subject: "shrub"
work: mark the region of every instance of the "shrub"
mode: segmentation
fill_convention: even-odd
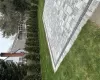
[[[26,45],[25,50],[29,52],[31,51],[32,53],[32,51],[36,53],[39,53],[39,46],[27,46]]]
[[[29,27],[28,29],[27,27],[27,31],[32,32],[36,32],[37,34],[38,30],[37,28],[33,28]]]
[[[25,55],[25,58],[28,59],[32,60],[36,62],[40,61],[40,58],[39,53],[35,53],[33,54],[29,54]]]
[[[27,32],[27,36],[39,37],[37,36],[39,35],[35,32]]]
[[[28,45],[33,46],[31,45],[38,46],[39,46],[38,40],[37,42],[30,41],[26,41],[26,43],[24,44]],[[33,39],[32,38],[32,40],[33,40]]]
[[[38,6],[34,5],[32,7],[33,10],[38,10]],[[33,13],[33,15],[34,15],[34,14]]]
[[[31,0],[34,4],[38,4],[38,0]]]
[[[39,44],[39,42],[38,37],[35,37],[27,36],[27,37],[26,41],[27,39],[26,44],[28,42],[29,43],[33,43],[34,42],[38,44]]]
[[[40,64],[36,64],[38,65],[30,65],[28,66],[28,70],[34,72],[35,73],[39,73],[40,71]]]
[[[26,80],[41,80],[41,78],[40,74],[36,75],[28,75],[23,79]]]

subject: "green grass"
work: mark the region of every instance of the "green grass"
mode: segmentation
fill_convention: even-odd
[[[54,74],[52,67],[51,60],[50,61],[50,56],[47,43],[45,34],[42,20],[42,15],[44,3],[44,0],[39,0],[39,9],[38,13],[39,23],[39,33],[40,45],[41,59],[42,75],[42,80],[100,80],[100,28],[93,23],[89,21],[87,23],[83,28],[77,39],[74,44],[69,53],[68,53],[63,61],[60,66],[57,72]]]

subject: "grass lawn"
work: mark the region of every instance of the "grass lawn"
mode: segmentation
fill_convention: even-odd
[[[77,39],[74,44],[70,51],[65,58],[61,64],[61,65],[56,73],[54,74],[52,67],[50,56],[47,43],[45,34],[43,25],[42,20],[42,11],[43,13],[44,0],[39,0],[39,9],[38,13],[39,25],[39,31],[40,45],[41,59],[42,75],[42,80],[100,80],[100,28],[93,23],[89,21],[87,23],[83,28]]]

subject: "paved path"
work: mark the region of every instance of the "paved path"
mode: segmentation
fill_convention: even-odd
[[[89,19],[94,22],[98,25],[100,26],[100,2],[99,5],[97,8],[94,12],[91,18]]]

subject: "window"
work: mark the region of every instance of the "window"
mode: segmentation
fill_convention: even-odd
[[[22,34],[23,36],[22,31],[20,31],[18,35],[18,39],[21,40],[22,40],[22,36],[23,38]]]

